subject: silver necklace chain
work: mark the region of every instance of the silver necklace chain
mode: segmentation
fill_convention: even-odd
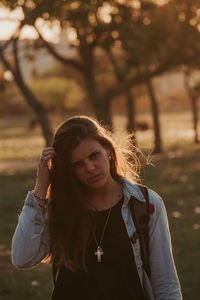
[[[97,251],[95,251],[95,255],[97,256],[97,261],[100,262],[102,261],[102,257],[100,256],[104,255],[104,252],[102,248],[102,244],[104,236],[105,230],[107,226],[109,218],[111,213],[112,208],[112,206],[109,210],[104,227],[102,231],[99,244],[98,243],[95,235],[94,233],[94,237],[97,247]]]
[[[102,261],[102,255],[104,255],[104,252],[102,248],[102,244],[105,232],[110,216],[112,208],[113,207],[110,207],[106,220],[106,221],[103,228],[101,235],[99,245],[97,239],[94,233],[94,239],[96,243],[97,247],[97,249],[94,254],[97,256],[97,261],[100,262]],[[121,196],[119,193],[118,197],[121,198]]]
[[[95,234],[94,236],[97,247],[100,246],[101,246],[101,245],[103,241],[105,230],[107,226],[108,221],[111,213],[112,208],[112,206],[109,210],[106,220],[104,227],[102,231],[99,244],[98,244]]]

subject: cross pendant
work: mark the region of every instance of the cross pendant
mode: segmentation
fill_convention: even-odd
[[[100,262],[102,261],[102,257],[100,256],[104,255],[103,249],[99,246],[97,248],[97,252],[96,250],[95,254],[97,257],[97,261]]]

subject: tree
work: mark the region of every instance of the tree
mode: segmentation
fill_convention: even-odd
[[[125,93],[127,107],[128,117],[127,131],[132,134],[133,132],[134,134],[134,138],[133,142],[136,146],[136,141],[135,130],[136,132],[135,125],[135,104],[133,95],[131,92],[131,86]],[[113,67],[116,78],[117,79],[119,84],[124,79],[122,78],[126,75],[125,72],[125,68],[120,68],[119,64],[117,62],[117,58],[112,52],[112,48],[110,47],[106,48],[105,46],[105,49],[109,57]],[[126,65],[126,72],[127,70],[128,69]]]
[[[154,152],[161,152],[162,148],[159,120],[159,111],[157,105],[151,78],[156,74],[152,74],[151,70],[157,70],[156,75],[159,75],[165,72],[187,66],[197,65],[197,60],[199,60],[199,55],[200,45],[198,41],[200,35],[197,20],[198,9],[200,5],[197,0],[185,1],[178,1],[170,1],[167,5],[159,8],[150,1],[140,1],[138,8],[134,13],[124,7],[121,8],[127,20],[131,20],[131,15],[133,14],[134,23],[123,22],[119,38],[122,43],[122,48],[126,51],[128,63],[140,74],[146,72],[146,83],[151,101],[154,129],[155,143]],[[194,113],[194,100],[193,102],[193,115]],[[199,61],[198,66],[199,69]]]
[[[176,61],[174,62],[178,65],[181,65],[181,69],[184,73],[185,88],[189,98],[191,105],[191,109],[193,118],[194,140],[195,143],[199,143],[198,128],[198,111],[197,102],[199,94],[199,85],[197,82],[196,86],[191,87],[189,82],[189,78],[193,71],[200,69],[200,59],[199,55],[200,49],[200,45],[199,40],[200,36],[200,32],[199,15],[200,5],[199,1],[194,0],[186,1],[187,0],[181,1],[176,0],[175,2],[170,4],[170,9],[175,12],[174,14],[177,21],[174,27],[174,35],[177,45],[179,45],[179,53],[176,57]]]
[[[62,63],[72,67],[80,73],[84,81],[85,90],[98,119],[112,128],[112,121],[110,109],[112,99],[121,94],[127,94],[127,99],[130,99],[129,91],[135,85],[146,82],[149,88],[151,102],[155,97],[149,84],[154,76],[158,75],[183,65],[189,65],[194,64],[195,58],[199,50],[199,44],[197,38],[191,46],[191,36],[193,42],[195,37],[200,36],[197,27],[191,25],[191,17],[193,18],[199,5],[197,0],[183,1],[177,0],[171,1],[166,5],[162,7],[158,7],[154,2],[149,0],[133,1],[125,1],[111,0],[107,1],[99,0],[69,1],[31,0],[24,0],[20,5],[25,16],[21,26],[28,24],[35,27],[44,45],[54,57]],[[69,32],[73,35],[74,39],[68,42],[77,50],[77,56],[72,58],[61,55],[53,46],[44,39],[37,24],[38,17],[49,22],[58,21],[62,30],[65,33]],[[106,54],[110,57],[110,62],[116,75],[116,83],[109,86],[106,90],[99,88],[98,80],[95,68],[97,58],[96,53],[99,47],[104,49]],[[109,53],[113,53],[112,49],[118,49],[126,54],[120,66],[117,62],[118,72]],[[155,146],[155,151],[160,151],[162,147],[158,146],[161,140],[159,130],[158,113],[158,109],[152,110],[157,116],[153,118],[155,123],[154,126],[156,139],[160,139]],[[3,3],[12,9],[19,5],[19,1],[14,0],[10,1],[3,1]],[[185,36],[185,29],[190,35]],[[157,103],[154,101],[154,108]],[[133,117],[132,113],[129,118]],[[134,103],[129,100],[129,103]]]
[[[2,62],[4,67],[11,72],[16,83],[24,97],[27,103],[32,109],[36,115],[40,125],[41,125],[42,131],[46,142],[46,146],[50,146],[52,139],[52,132],[49,121],[48,117],[47,112],[44,107],[39,101],[28,86],[24,80],[23,77],[20,66],[20,64],[18,56],[18,36],[14,36],[10,41],[12,42],[13,49],[14,65],[13,67],[10,62],[6,58],[4,52],[8,43],[7,43],[0,48],[0,58]]]
[[[189,83],[189,72],[185,71],[185,77],[184,79],[186,91],[188,95],[191,104],[191,108],[193,117],[193,123],[194,137],[194,141],[195,143],[199,143],[198,126],[198,108],[197,104],[199,93],[199,83],[198,83],[192,88]]]
[[[170,68],[170,62],[172,51],[166,52],[163,45],[168,37],[167,24],[166,20],[163,22],[163,14],[161,9],[158,10],[157,6],[150,2],[145,1],[141,1],[133,17],[131,16],[132,12],[126,8],[122,8],[126,18],[130,20],[134,18],[134,24],[124,23],[120,32],[120,39],[122,42],[122,46],[127,54],[127,65],[131,65],[136,70],[138,74],[146,74],[146,83],[151,102],[152,112],[153,117],[155,142],[154,148],[154,152],[161,152],[162,148],[159,119],[159,113],[153,86],[151,81],[152,75],[150,69],[156,69],[161,70],[157,73],[160,74],[166,71]]]
[[[44,0],[39,2],[35,1],[30,2],[26,0],[21,6],[25,17],[22,24],[34,25],[45,46],[56,59],[63,63],[74,67],[82,74],[85,84],[85,88],[90,101],[98,119],[111,126],[110,106],[112,99],[120,94],[124,93],[134,84],[140,83],[147,79],[147,77],[156,74],[159,70],[154,69],[150,75],[144,73],[137,76],[134,72],[127,74],[116,86],[112,86],[102,93],[98,87],[98,83],[95,74],[95,50],[100,47],[108,41],[113,44],[114,48],[118,38],[113,36],[113,31],[120,31],[123,23],[130,24],[134,22],[131,13],[134,13],[135,8],[130,6],[129,1],[125,1],[122,5],[119,1],[100,1],[88,0],[76,2],[71,0],[67,1],[56,1]],[[72,46],[76,47],[78,55],[76,58],[70,59],[61,55],[43,38],[36,21],[39,17],[51,22],[57,19],[63,31],[69,31],[73,32],[75,38],[71,43]],[[18,1],[4,2],[12,9],[18,5]],[[126,12],[128,9],[130,12],[128,21]]]

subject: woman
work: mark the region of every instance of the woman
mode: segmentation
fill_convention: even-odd
[[[132,243],[136,225],[133,222],[130,204],[132,197],[141,204],[145,201],[144,197],[139,187],[136,183],[138,178],[136,170],[138,163],[136,154],[127,150],[123,151],[115,143],[110,133],[95,121],[84,116],[70,118],[60,126],[53,139],[52,147],[44,149],[39,163],[37,180],[34,190],[28,193],[13,239],[12,250],[12,256],[13,264],[19,268],[29,268],[35,266],[47,257],[52,261],[55,278],[55,283],[52,295],[52,300],[63,299],[85,299],[89,300],[104,299],[133,299],[137,300],[152,299],[160,300],[181,299],[181,293],[172,255],[169,231],[165,209],[161,199],[155,192],[148,190],[148,194],[151,208],[148,233],[149,243],[148,263],[150,271],[148,277],[145,271],[140,249],[140,243],[137,237]]]

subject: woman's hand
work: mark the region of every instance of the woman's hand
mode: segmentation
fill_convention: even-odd
[[[56,155],[55,151],[53,147],[46,147],[42,152],[39,163],[37,173],[37,177],[36,184],[34,190],[35,193],[43,197],[46,197],[47,190],[49,186],[50,182],[50,167],[51,159]]]

